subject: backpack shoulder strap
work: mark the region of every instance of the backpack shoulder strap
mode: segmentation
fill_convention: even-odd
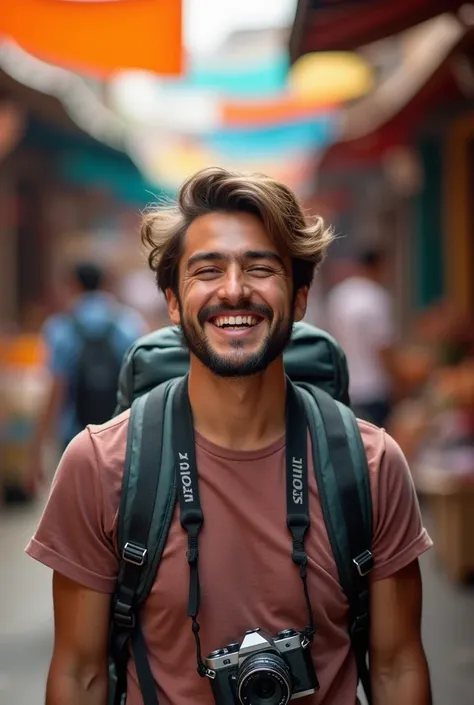
[[[371,700],[370,680],[367,663],[370,621],[369,608],[369,574],[373,567],[372,544],[372,504],[368,469],[365,451],[354,414],[349,408],[331,398],[328,394],[317,388],[309,385],[299,385],[302,391],[305,404],[313,449],[314,465],[323,515],[342,586],[349,600],[349,630],[359,677],[370,704]]]
[[[127,661],[129,652],[128,642],[131,638],[137,672],[145,705],[157,705],[155,684],[151,673],[137,613],[148,594],[155,579],[170,526],[177,498],[172,449],[170,440],[172,436],[172,399],[176,380],[162,384],[133,402],[130,416],[125,464],[118,518],[118,545],[121,558],[119,575],[113,600],[111,632],[111,677],[109,705],[120,703],[126,688]]]
[[[70,323],[74,331],[78,337],[82,340],[86,340],[88,336],[88,331],[84,325],[79,319],[75,312],[71,312],[67,315],[67,319]]]

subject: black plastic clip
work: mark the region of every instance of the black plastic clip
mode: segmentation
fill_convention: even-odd
[[[121,627],[132,629],[135,625],[135,615],[131,605],[124,603],[119,600],[116,600],[113,606],[113,610],[112,614],[114,622]]]
[[[127,542],[124,547],[122,552],[122,556],[123,560],[127,562],[140,567],[144,565],[147,555],[147,549],[139,545],[132,542]]]
[[[356,567],[358,572],[361,577],[365,577],[374,567],[374,563],[373,554],[368,550],[367,550],[352,560]]]

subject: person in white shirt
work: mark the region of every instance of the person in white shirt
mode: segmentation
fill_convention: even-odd
[[[378,426],[384,426],[391,409],[393,385],[393,349],[395,338],[395,329],[391,296],[383,285],[386,271],[384,253],[374,250],[363,251],[357,258],[356,272],[332,288],[328,296],[327,305],[327,327],[345,351],[349,369],[351,402],[357,416],[373,423]]]

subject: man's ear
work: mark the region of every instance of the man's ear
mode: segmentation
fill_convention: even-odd
[[[169,315],[172,323],[176,325],[180,325],[181,321],[179,305],[178,298],[172,290],[168,288],[166,291],[166,298],[168,306]]]
[[[296,293],[294,304],[294,321],[297,322],[302,320],[306,312],[309,287],[305,286],[299,289]]]

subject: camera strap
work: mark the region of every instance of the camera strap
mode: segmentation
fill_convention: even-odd
[[[175,464],[180,511],[180,521],[188,536],[187,558],[190,570],[189,594],[187,615],[192,619],[192,629],[196,643],[197,657],[197,671],[201,677],[212,674],[203,661],[199,634],[200,628],[197,618],[200,606],[200,586],[198,568],[199,549],[198,544],[198,537],[203,524],[203,514],[200,502],[197,466],[195,452],[195,446],[193,422],[188,393],[188,375],[186,375],[177,387],[173,401],[173,449],[175,456]]]
[[[178,383],[173,401],[173,445],[180,511],[180,521],[188,536],[187,558],[190,570],[189,594],[187,615],[191,618],[197,653],[197,671],[200,676],[214,677],[214,672],[207,668],[203,660],[199,633],[200,627],[197,619],[200,606],[200,588],[198,568],[199,549],[198,538],[204,519],[200,501],[192,414],[188,393],[188,374]],[[313,639],[315,631],[314,619],[307,584],[307,557],[304,546],[305,537],[310,524],[309,509],[307,444],[307,423],[303,403],[290,380],[287,378],[286,431],[286,466],[287,524],[292,536],[292,559],[299,566],[309,618],[309,625],[303,630],[306,640],[302,646],[307,646]]]
[[[305,537],[310,525],[309,504],[308,469],[308,429],[303,402],[291,381],[287,377],[286,424],[286,489],[287,511],[287,524],[292,536],[292,560],[299,566],[309,619],[308,626],[303,630],[307,641],[305,646],[312,642],[316,630],[307,582],[307,555],[305,551]]]

